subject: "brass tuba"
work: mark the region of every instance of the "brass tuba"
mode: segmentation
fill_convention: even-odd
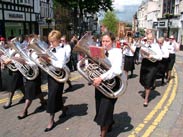
[[[34,80],[39,74],[39,70],[37,66],[34,62],[30,60],[27,52],[25,48],[24,47],[20,47],[22,46],[18,40],[16,39],[18,38],[15,38],[11,40],[8,44],[9,47],[13,49],[14,49],[15,53],[20,55],[21,56],[16,58],[14,53],[14,57],[12,57],[12,60],[16,67],[26,79],[30,80]]]
[[[83,55],[84,56],[79,62],[78,60],[77,67],[78,71],[85,79],[89,81],[89,85],[90,84],[92,83],[94,78],[98,77],[102,74],[106,72],[111,66],[107,58],[102,59],[98,59],[92,58],[90,53],[89,46],[94,44],[91,33],[89,32],[87,32],[78,42],[74,48],[73,51],[77,52]],[[127,78],[125,74],[123,72],[122,74],[117,76],[110,80],[102,81],[102,82],[99,86],[95,87],[102,93],[106,96],[110,98],[117,98],[125,92],[127,85]]]
[[[42,56],[46,56],[51,58],[52,59],[57,60],[57,58],[52,54],[47,47],[49,46],[47,44],[46,46],[43,42],[38,39],[34,39],[36,38],[32,39],[28,46],[29,50],[31,51],[30,58],[33,62],[34,62],[44,71],[53,78],[57,81],[60,82],[64,82],[68,80],[70,75],[70,71],[69,69],[66,65],[61,69],[55,67],[51,64],[47,62],[48,61],[44,60],[45,59],[40,57]],[[37,58],[41,58],[41,60],[39,59]]]
[[[156,52],[155,52],[149,48],[144,45],[141,45],[140,52],[143,58],[147,58],[148,60],[152,62],[154,62],[158,61],[154,58],[148,58],[149,55],[156,55]]]
[[[14,57],[15,51],[11,53],[8,51],[9,49],[4,47],[5,45],[0,44],[0,57],[3,62],[3,57],[1,56],[5,56],[5,58],[11,58],[13,55]],[[13,62],[10,63],[6,65],[10,70],[14,72],[18,70]]]

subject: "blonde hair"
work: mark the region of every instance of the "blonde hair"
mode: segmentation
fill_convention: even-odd
[[[48,40],[53,39],[53,38],[57,40],[60,40],[61,36],[61,32],[57,30],[53,30],[49,33],[48,38]]]
[[[159,37],[157,41],[163,43],[164,41],[164,37],[160,37],[160,39]]]

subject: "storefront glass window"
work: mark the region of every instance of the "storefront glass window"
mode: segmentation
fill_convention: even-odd
[[[13,36],[16,37],[14,36],[19,36],[23,34],[23,23],[18,23],[10,22],[6,22],[5,24],[5,28],[6,32],[5,30],[6,36],[8,38]]]

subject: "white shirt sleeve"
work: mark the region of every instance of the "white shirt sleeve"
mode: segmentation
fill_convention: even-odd
[[[154,54],[152,55],[154,59],[158,60],[162,60],[162,53],[160,48],[158,44],[157,43],[153,43],[152,46],[152,50],[157,54]]]
[[[111,68],[105,73],[100,76],[104,81],[107,80],[114,78],[116,76],[121,74],[122,72],[122,50],[117,48],[114,48],[109,51],[109,55],[108,60],[109,60],[111,64]]]

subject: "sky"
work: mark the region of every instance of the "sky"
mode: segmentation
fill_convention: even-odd
[[[131,23],[134,15],[136,11],[137,11],[139,6],[144,0],[114,0],[113,7],[117,17],[120,21],[127,22]]]
[[[113,6],[115,10],[123,11],[124,10],[124,6],[138,5],[140,5],[142,1],[143,0],[114,0]]]

